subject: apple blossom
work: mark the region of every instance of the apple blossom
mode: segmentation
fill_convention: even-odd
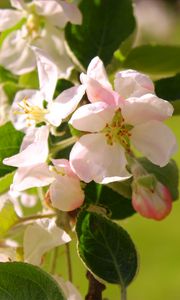
[[[75,128],[81,131],[88,132],[79,139],[73,147],[70,156],[70,162],[72,168],[80,178],[86,182],[93,180],[99,183],[106,183],[116,181],[124,180],[131,176],[126,169],[127,162],[125,154],[130,151],[131,143],[140,151],[152,162],[162,167],[167,164],[171,156],[177,149],[176,139],[168,127],[161,122],[172,116],[173,108],[169,102],[159,98],[153,93],[153,84],[147,76],[132,71],[128,71],[123,75],[119,73],[116,76],[115,93],[108,81],[102,61],[97,57],[91,61],[87,71],[87,75],[81,74],[80,78],[83,86],[85,86],[88,98],[91,103],[78,108],[72,116],[70,123]],[[125,92],[134,95],[128,98],[124,98]],[[123,97],[117,93],[122,90]],[[120,85],[118,88],[118,81]],[[133,96],[139,94],[140,96]]]
[[[0,64],[1,64],[14,73],[20,75],[31,71],[35,69],[36,65],[35,57],[33,52],[29,46],[33,45],[45,50],[56,62],[58,69],[58,77],[69,77],[73,65],[68,55],[65,44],[64,33],[61,29],[65,26],[67,22],[71,22],[75,24],[80,24],[82,20],[81,14],[78,8],[74,4],[59,0],[34,0],[30,3],[26,3],[22,0],[21,1],[11,0],[11,6],[17,9],[0,9],[0,30],[1,32],[8,29],[12,29],[3,42],[0,52]],[[13,30],[12,26],[16,26],[17,27]]]
[[[27,226],[26,230],[25,230],[23,243],[24,253],[24,261],[32,264],[39,265],[40,265],[42,257],[45,253],[49,251],[55,247],[62,245],[71,241],[71,239],[69,235],[63,230],[56,226],[55,219],[48,220],[50,219],[41,219],[43,220],[38,220],[32,224]]]
[[[64,91],[53,100],[53,97],[58,77],[58,71],[56,65],[46,53],[42,50],[33,46],[32,48],[36,55],[38,71],[39,81],[40,90],[22,90],[17,93],[13,102],[11,110],[11,119],[16,129],[26,131],[28,126],[34,126],[39,123],[44,122],[52,126],[56,127],[60,125],[63,119],[64,119],[75,110],[83,95],[85,90],[83,86],[75,86]]]

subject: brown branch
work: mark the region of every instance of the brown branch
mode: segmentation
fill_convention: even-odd
[[[86,276],[88,278],[89,282],[89,288],[88,293],[85,298],[85,300],[102,300],[102,292],[106,287],[105,285],[101,283],[97,280],[95,278],[88,270]]]

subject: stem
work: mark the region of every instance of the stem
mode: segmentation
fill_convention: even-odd
[[[75,136],[73,136],[69,138],[58,143],[51,147],[51,155],[57,154],[55,153],[61,150],[64,149],[73,144],[77,141],[77,137]]]
[[[28,221],[41,219],[48,218],[52,218],[56,216],[56,214],[54,213],[50,213],[48,214],[38,215],[34,215],[27,217],[21,218],[16,222],[15,226]]]
[[[89,288],[88,293],[85,298],[85,300],[102,300],[102,294],[103,290],[107,287],[105,285],[101,283],[93,276],[91,272],[87,271],[87,273],[86,277],[88,278],[89,282]]]
[[[71,283],[73,281],[72,270],[71,256],[70,252],[70,248],[69,243],[67,243],[65,244],[66,250],[67,263],[68,269],[68,278]]]
[[[57,246],[54,250],[52,263],[51,270],[51,274],[55,274],[57,261],[58,257],[58,248]]]
[[[126,286],[122,285],[121,288],[121,300],[127,300],[127,293]]]

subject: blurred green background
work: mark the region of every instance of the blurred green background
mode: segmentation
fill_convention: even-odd
[[[139,254],[140,265],[138,273],[135,279],[128,289],[128,300],[180,300],[180,201],[175,201],[172,212],[165,220],[159,222],[146,219],[136,214],[136,215],[122,222],[121,225],[128,231],[135,243]],[[152,42],[157,42],[163,44],[179,44],[180,40],[180,21],[179,17],[180,9],[180,0],[136,0],[135,13],[137,17],[138,29],[138,36],[136,41],[136,45]],[[73,281],[83,294],[81,295],[85,295],[87,291],[87,281],[85,277],[85,269],[77,255],[76,249],[76,245],[71,243],[70,249],[72,257],[73,273]],[[59,256],[57,269],[57,273],[68,279],[65,250],[64,246],[59,249]],[[107,289],[103,294],[104,298],[112,300],[118,300],[120,297],[119,287],[112,285],[107,285]],[[166,123],[170,126],[176,135],[179,145],[180,143],[180,116],[175,116]],[[8,7],[9,0],[0,0],[0,7]],[[179,152],[174,156],[180,168],[180,155]],[[45,265],[46,270],[49,270],[49,264]],[[50,254],[50,261],[52,258],[52,254]]]

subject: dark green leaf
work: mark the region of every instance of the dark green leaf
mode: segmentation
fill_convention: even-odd
[[[71,88],[73,85],[74,84],[70,81],[63,79],[59,79],[57,82],[56,88],[55,91],[54,98],[55,98],[61,93],[65,90]]]
[[[175,161],[173,160],[172,160],[164,167],[160,167],[156,165],[155,165],[145,158],[144,157],[139,159],[140,162],[143,166],[149,173],[153,173],[159,181],[163,184],[168,187],[168,188],[171,193],[173,200],[177,200],[179,195],[178,189],[179,175],[179,171]]]
[[[96,182],[92,182],[88,184],[87,185],[85,189],[85,196],[86,194],[85,200],[87,204],[93,204],[98,206],[102,206],[107,209],[107,212],[112,219],[123,219],[128,217],[134,214],[135,212],[133,208],[131,203],[131,199],[126,198],[121,195],[120,194],[109,187],[105,185],[101,185],[94,183]]]
[[[133,31],[135,27],[135,20],[133,14],[133,10],[131,0],[123,0],[119,1],[115,0],[82,0],[79,7],[83,15],[83,21],[82,25],[76,25],[68,24],[65,31],[66,35],[66,38],[71,49],[82,65],[86,68],[93,57],[99,56],[103,61],[106,66],[111,61],[114,51],[118,49],[120,45]]]
[[[123,64],[124,68],[128,68],[135,69],[142,72],[154,75],[173,75],[179,72],[180,72],[180,47],[178,46],[151,45],[145,45],[132,49],[132,50],[128,55]]]
[[[0,263],[0,299],[3,300],[66,300],[60,288],[53,278],[48,274],[38,267],[29,264],[16,262],[11,262],[9,263]]]
[[[23,133],[16,130],[15,129],[10,122],[9,122],[4,125],[0,127],[0,177],[1,177],[8,173],[12,172],[15,168],[8,166],[4,165],[2,162],[4,158],[9,157],[19,152],[19,151],[24,134]]]
[[[155,89],[157,96],[166,100],[172,101],[176,100],[180,100],[180,74],[177,74],[176,76],[168,78],[161,79],[155,82]]]
[[[120,226],[104,217],[95,213],[89,212],[81,212],[78,218],[77,225],[76,229],[78,237],[78,248],[80,256],[83,261],[86,265],[94,274],[110,283],[119,284],[122,286],[127,286],[133,279],[136,273],[137,269],[137,255],[135,247],[127,232]]]

